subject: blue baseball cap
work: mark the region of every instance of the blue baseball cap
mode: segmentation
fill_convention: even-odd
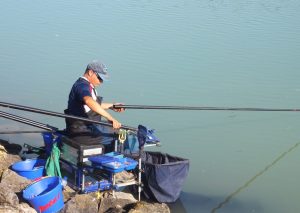
[[[98,60],[94,60],[92,61],[88,64],[86,69],[88,70],[92,70],[98,74],[103,81],[107,81],[109,77],[106,66],[103,63]]]

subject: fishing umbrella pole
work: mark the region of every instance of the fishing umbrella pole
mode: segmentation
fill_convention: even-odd
[[[92,120],[87,118],[77,116],[69,115],[61,113],[45,110],[31,107],[20,105],[10,103],[0,102],[0,106],[20,110],[27,111],[35,113],[43,114],[56,117],[66,118],[83,121],[90,123],[93,123],[102,125],[112,127],[112,124],[104,122]],[[136,132],[137,130],[137,128],[130,127],[128,126],[122,125],[121,128],[122,129],[130,130]]]
[[[254,108],[248,107],[244,108],[224,107],[216,107],[196,106],[165,106],[145,105],[113,105],[113,108],[120,109],[120,108],[129,109],[142,109],[161,110],[202,110],[229,111],[265,111],[284,112],[295,112],[300,111],[300,109],[296,109],[276,108]]]

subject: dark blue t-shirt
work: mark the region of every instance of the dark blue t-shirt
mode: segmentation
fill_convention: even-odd
[[[74,83],[69,95],[68,106],[68,113],[72,115],[83,117],[87,117],[87,113],[85,111],[84,106],[85,104],[83,100],[83,97],[88,96],[92,97],[92,91],[93,89],[89,82],[85,79],[81,77]]]

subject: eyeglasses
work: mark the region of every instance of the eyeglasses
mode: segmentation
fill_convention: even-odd
[[[98,79],[102,84],[103,80],[96,71],[95,73]]]

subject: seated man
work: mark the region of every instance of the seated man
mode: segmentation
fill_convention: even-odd
[[[90,141],[99,141],[105,145],[109,145],[113,139],[112,137],[114,132],[113,129],[117,129],[121,128],[121,123],[109,114],[106,110],[111,109],[116,112],[123,112],[125,109],[117,109],[113,108],[113,103],[102,103],[102,98],[98,97],[95,87],[100,86],[108,77],[107,69],[104,64],[97,60],[95,60],[88,64],[83,76],[78,79],[74,84],[69,94],[68,107],[65,111],[66,114],[77,116],[99,121],[101,120],[101,116],[107,119],[111,123],[113,128],[106,128],[106,130],[101,127],[104,127],[97,124],[71,119],[66,119],[66,131],[69,137],[76,141],[82,143]],[[105,146],[106,152],[113,151],[113,146]],[[109,147],[110,150],[107,149]]]

